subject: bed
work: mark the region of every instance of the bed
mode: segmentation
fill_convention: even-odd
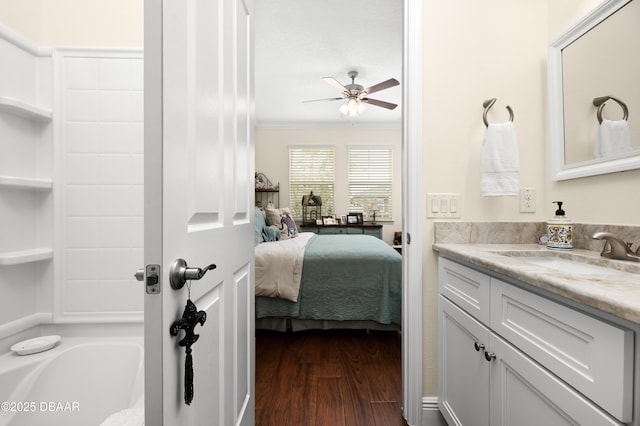
[[[256,328],[284,331],[291,330],[349,328],[383,330],[400,330],[401,319],[402,260],[400,254],[380,239],[367,235],[317,235],[310,233],[300,233],[294,238],[265,242],[256,240],[256,295],[255,302]],[[262,223],[259,210],[256,210],[256,234]]]

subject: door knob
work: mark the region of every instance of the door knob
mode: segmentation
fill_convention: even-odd
[[[176,290],[181,289],[188,280],[199,280],[205,275],[207,271],[217,268],[215,264],[211,264],[203,268],[197,268],[189,267],[184,259],[176,259],[170,269],[170,273],[169,277],[172,288]]]

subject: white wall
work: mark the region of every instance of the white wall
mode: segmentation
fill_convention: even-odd
[[[141,320],[143,316],[143,293],[132,274],[143,265],[143,62],[141,51],[90,50],[63,50],[55,51],[57,69],[55,118],[56,136],[56,219],[56,268],[54,312],[56,321],[100,320]]]
[[[274,184],[280,182],[280,207],[287,207],[289,203],[289,161],[288,146],[293,145],[331,145],[336,147],[336,157],[335,198],[334,203],[335,211],[330,213],[339,215],[348,213],[347,160],[347,146],[353,145],[364,146],[392,146],[394,150],[394,179],[393,212],[394,221],[389,222],[377,221],[383,225],[383,238],[387,243],[392,244],[394,232],[402,229],[401,219],[402,215],[401,202],[401,128],[343,128],[258,128],[255,135],[256,149],[256,171],[264,173]]]
[[[429,2],[424,4],[423,159],[423,187],[425,192],[452,192],[461,194],[463,220],[529,220],[544,216],[550,209],[545,205],[546,159],[545,77],[547,34],[546,26],[547,16],[546,5],[538,2],[515,2],[507,0],[489,0],[484,2],[466,1],[463,6],[458,2]],[[520,154],[520,185],[538,189],[538,214],[520,214],[517,197],[483,198],[480,193],[479,176],[479,154],[485,128],[482,119],[484,100],[496,97],[497,101],[488,115],[489,122],[503,122],[509,117],[505,105],[512,106]],[[429,249],[433,241],[433,220],[424,219],[423,304],[424,356],[423,381],[424,396],[437,396],[437,276],[437,255]]]
[[[0,23],[7,25],[30,40],[37,45],[44,46],[104,47],[143,47],[143,0],[34,0],[0,0]]]

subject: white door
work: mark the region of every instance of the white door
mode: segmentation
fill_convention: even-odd
[[[252,32],[249,0],[145,0],[145,279],[145,416],[147,425],[252,425],[254,421],[254,295],[252,222],[254,151],[252,129]],[[193,328],[199,339],[193,346],[193,401],[187,406],[184,398],[185,348],[177,344],[186,334],[180,329],[176,338],[169,333],[172,323],[182,317],[188,295],[188,284],[178,290],[172,288],[169,277],[171,265],[181,257],[190,268],[204,268],[211,263],[218,266],[197,280],[191,280],[191,298],[198,310],[206,312],[206,322]],[[153,286],[153,267],[160,271],[158,288]]]

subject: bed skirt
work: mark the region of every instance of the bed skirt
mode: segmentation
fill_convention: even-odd
[[[256,329],[259,329],[284,332],[289,331],[320,330],[343,329],[356,329],[386,331],[398,331],[402,329],[399,324],[383,324],[370,320],[347,320],[343,321],[331,320],[319,320],[290,318],[270,317],[256,318]]]

